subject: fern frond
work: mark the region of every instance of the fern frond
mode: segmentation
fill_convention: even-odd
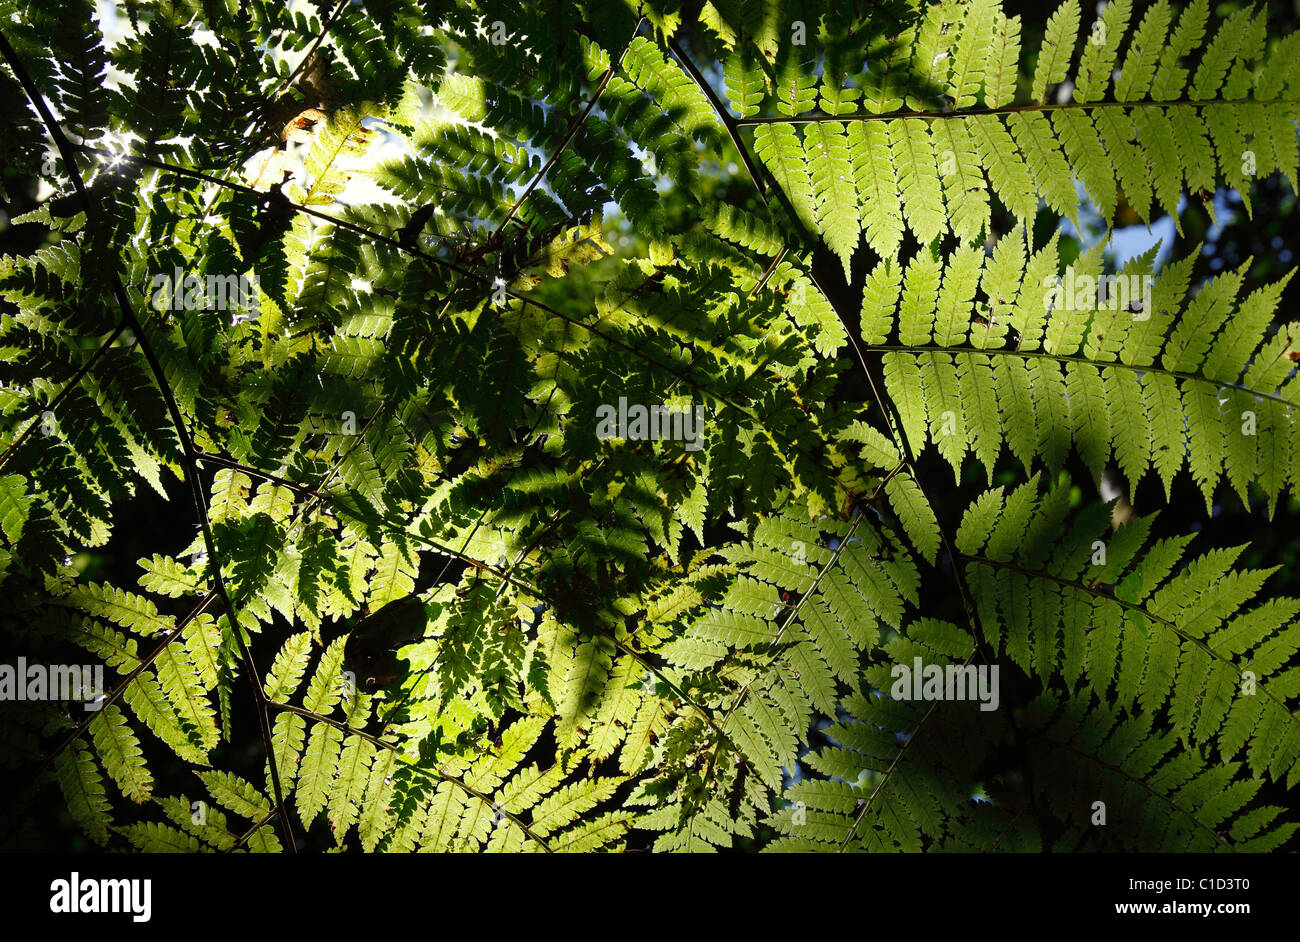
[[[1184,462],[1208,500],[1225,472],[1240,492],[1251,483],[1295,486],[1287,463],[1278,466],[1267,459],[1289,447],[1291,426],[1282,410],[1295,407],[1290,397],[1292,364],[1275,356],[1290,332],[1267,337],[1274,309],[1289,276],[1240,300],[1241,269],[1209,280],[1188,303],[1185,299],[1193,256],[1174,263],[1151,281],[1137,266],[1113,276],[1102,274],[1100,245],[1066,269],[1063,285],[1056,282],[1055,241],[1040,251],[1029,265],[1009,319],[1013,334],[1004,347],[985,346],[977,358],[967,345],[989,334],[964,299],[980,285],[977,309],[1005,312],[1009,290],[999,268],[1000,249],[988,258],[960,249],[947,260],[938,297],[933,293],[940,263],[923,254],[903,271],[903,300],[895,316],[878,310],[864,316],[864,339],[883,352],[885,383],[898,408],[905,434],[915,450],[931,440],[956,470],[968,448],[991,470],[1004,445],[1028,468],[1040,459],[1050,468],[1059,467],[1071,443],[1096,474],[1113,455],[1134,486],[1152,468],[1166,486]],[[883,303],[872,279],[868,279],[863,305]],[[1238,408],[1232,415],[1221,410],[1219,398],[1231,394]]]
[[[1173,735],[1192,745],[1215,743],[1225,763],[1249,743],[1246,761],[1254,775],[1294,782],[1300,775],[1300,739],[1291,688],[1284,680],[1275,694],[1268,680],[1300,645],[1300,636],[1276,632],[1290,599],[1243,613],[1271,572],[1230,569],[1242,549],[1212,551],[1176,569],[1188,540],[1164,541],[1143,552],[1140,542],[1149,527],[1131,521],[1111,540],[1104,539],[1106,515],[1101,505],[1060,545],[1046,548],[1027,534],[1017,551],[1010,544],[1023,530],[1007,499],[983,553],[966,553],[971,584],[985,612],[998,617],[1002,648],[1022,669],[1075,684],[1086,671],[1093,688],[1103,694],[1114,686],[1117,705],[1149,715],[1167,704],[1174,719]],[[1059,488],[1039,500],[1032,481],[1019,490],[1035,514],[1050,506],[1064,507]],[[1108,542],[1123,546],[1119,558],[1098,568],[1098,550],[1104,561]],[[987,528],[993,502],[979,508],[976,527]],[[1051,603],[1045,609],[1034,608],[1039,597]]]

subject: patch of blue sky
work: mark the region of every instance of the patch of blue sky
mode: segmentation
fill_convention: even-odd
[[[1081,251],[1087,251],[1109,237],[1108,255],[1118,270],[1129,260],[1147,251],[1154,245],[1160,245],[1155,261],[1156,271],[1168,260],[1175,231],[1174,220],[1166,215],[1158,218],[1150,225],[1140,224],[1107,231],[1107,222],[1097,212],[1082,186],[1076,188],[1080,201],[1078,228],[1068,219],[1062,217],[1058,226],[1060,233],[1079,239]]]
[[[1168,214],[1157,217],[1150,225],[1140,224],[1118,228],[1109,232],[1108,253],[1117,270],[1130,260],[1158,246],[1154,265],[1157,272],[1170,260],[1176,230],[1174,218]],[[1069,219],[1061,219],[1059,226],[1061,232],[1079,239],[1084,252],[1108,237],[1106,224],[1087,197],[1085,191],[1079,186],[1080,205],[1078,229]],[[1206,232],[1207,248],[1221,237],[1224,227],[1237,221],[1241,198],[1234,190],[1220,188],[1214,195],[1213,201],[1215,221]],[[1187,200],[1185,195],[1180,198],[1177,210],[1180,216],[1186,208]]]

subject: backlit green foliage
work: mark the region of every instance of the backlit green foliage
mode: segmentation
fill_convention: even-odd
[[[1261,11],[1111,1],[1097,18],[1072,0],[1031,27],[990,0],[879,4],[710,1],[695,18],[672,3],[177,2],[118,5],[110,36],[88,0],[0,3],[0,96],[27,102],[0,155],[44,186],[40,208],[12,222],[49,232],[38,251],[0,259],[0,579],[7,646],[33,660],[103,665],[108,690],[99,711],[56,701],[2,704],[4,774],[20,781],[23,801],[4,810],[5,840],[21,843],[27,804],[51,792],[94,846],[162,851],[359,847],[367,851],[846,850],[1268,850],[1298,827],[1257,792],[1300,782],[1300,602],[1270,593],[1267,571],[1238,566],[1245,547],[1151,535],[1153,514],[1112,525],[1112,505],[1079,499],[1108,469],[1157,495],[1188,474],[1205,497],[1279,502],[1300,491],[1295,325],[1275,322],[1290,277],[1244,292],[1246,265],[1207,278],[1194,253],[1158,264],[1154,250],[1109,271],[1103,245],[1063,256],[1059,226],[1087,207],[1109,229],[1124,210],[1146,223],[1225,187],[1249,204],[1254,179],[1277,172],[1296,186],[1300,39],[1271,33]],[[1000,665],[1024,693],[996,709],[891,697],[892,668],[920,659],[940,665]],[[704,410],[700,444],[598,436],[597,408],[622,400]],[[236,316],[210,294],[160,300],[157,278],[255,279],[256,318]],[[147,519],[133,578],[87,573],[84,559],[140,542],[141,503],[185,522]],[[990,489],[958,506],[935,495],[973,478]],[[1034,774],[1000,774],[1010,749]]]

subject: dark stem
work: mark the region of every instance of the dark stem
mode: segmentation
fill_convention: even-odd
[[[477,789],[460,779],[439,769],[427,769],[419,765],[410,765],[412,770],[448,782],[475,798],[500,810],[501,814],[520,827],[527,836],[549,853],[554,851],[534,830],[517,815],[507,810],[492,800],[491,796]],[[293,705],[272,700],[267,703],[271,708],[286,711],[336,728],[345,733],[357,736],[377,746],[393,752],[399,751],[400,746],[355,728],[344,722]]]
[[[506,226],[564,152],[594,108],[615,72],[616,64],[611,64],[602,77],[582,112],[572,120],[562,141],[527,186],[521,195],[514,201],[505,217],[488,240],[489,244],[494,243],[500,236]],[[645,18],[641,16],[634,27],[632,39],[636,37]]]
[[[80,382],[93,367],[107,352],[126,328],[125,322],[119,322],[108,338],[94,353],[87,362],[68,379],[63,388],[47,406],[45,411],[53,412],[61,402]],[[35,420],[0,456],[0,467],[1,469],[11,456],[23,443],[40,423]]]
[[[1087,110],[1103,108],[1179,107],[1186,106],[1200,107],[1249,103],[1269,103],[1296,104],[1299,100],[1277,98],[1264,102],[1249,98],[1234,99],[1153,101],[1149,100],[1129,102],[1107,101],[1081,103],[1073,102],[1058,104],[1035,104],[994,108],[985,107],[946,111],[942,110],[914,112],[903,111],[875,114],[858,113],[833,115],[819,114],[815,115],[758,117],[733,119],[739,127],[772,124],[806,124],[810,123],[916,119],[929,120],[946,120],[978,116],[1065,110]]]
[[[264,746],[267,751],[272,780],[287,848],[292,854],[296,849],[288,816],[284,805],[269,724],[257,673],[238,622],[238,617],[225,587],[202,493],[194,446],[165,372],[135,312],[114,263],[110,271],[112,290],[121,312],[123,323],[133,331],[163,397],[170,417],[182,445],[185,474],[203,533],[206,550],[213,563],[212,570],[214,585],[227,610],[230,627],[235,633],[249,678],[253,685]],[[38,89],[5,36],[0,32],[0,53],[22,85],[31,104],[35,108],[60,154],[83,209],[90,218],[93,208],[76,163],[76,152],[55,120]]]

